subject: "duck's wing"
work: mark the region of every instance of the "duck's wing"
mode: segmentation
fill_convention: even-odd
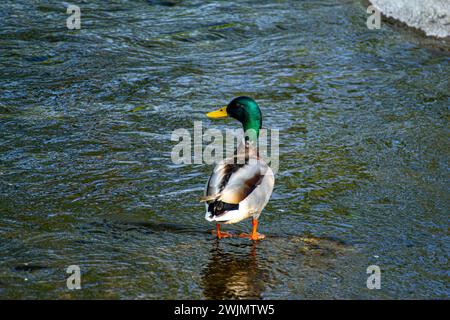
[[[266,172],[269,168],[265,162],[258,158],[249,158],[244,164],[234,163],[230,163],[230,161],[223,161],[216,166],[206,186],[204,201],[208,202],[212,202],[216,200],[231,204],[238,204],[248,196],[262,181]]]
[[[250,213],[257,219],[261,213],[263,209],[267,204],[271,196],[274,186],[274,175],[272,170],[268,166],[268,169],[264,175],[263,179],[259,184],[239,205],[239,210]]]

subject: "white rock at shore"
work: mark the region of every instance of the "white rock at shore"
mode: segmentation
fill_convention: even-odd
[[[425,32],[429,36],[433,36],[442,38],[450,36],[450,0],[370,0],[374,7],[385,15],[405,23],[409,26],[417,28]]]

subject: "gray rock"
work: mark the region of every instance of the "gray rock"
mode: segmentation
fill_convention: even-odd
[[[370,0],[370,1],[374,7],[386,16],[400,21],[410,26],[424,31],[427,36],[432,36],[441,38],[450,37],[450,0]]]

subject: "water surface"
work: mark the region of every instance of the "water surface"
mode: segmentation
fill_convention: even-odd
[[[450,298],[448,261],[449,247],[449,55],[422,46],[419,36],[383,23],[381,30],[367,30],[365,7],[358,1],[150,1],[81,1],[81,30],[66,30],[66,4],[59,1],[2,1],[0,8],[0,298],[107,298],[138,299],[237,298],[276,299],[347,298]],[[172,130],[183,127],[192,131],[194,121],[203,121],[204,128],[237,128],[237,122],[208,121],[203,114],[223,105],[237,95],[252,95],[262,107],[265,128],[280,129],[280,166],[272,199],[260,218],[260,230],[268,239],[257,244],[241,238],[216,241],[208,231],[212,227],[204,219],[204,206],[198,201],[213,166],[209,165],[174,165],[169,155],[175,143],[170,140]],[[82,290],[71,291],[66,288],[66,267],[79,264],[82,274]],[[382,270],[382,289],[367,290],[367,266],[375,264]],[[252,225],[247,221],[227,228],[235,232],[248,231]]]

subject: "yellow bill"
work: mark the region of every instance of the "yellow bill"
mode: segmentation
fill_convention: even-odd
[[[228,116],[226,109],[227,109],[227,106],[225,106],[215,111],[210,112],[206,114],[208,118],[223,118]]]

